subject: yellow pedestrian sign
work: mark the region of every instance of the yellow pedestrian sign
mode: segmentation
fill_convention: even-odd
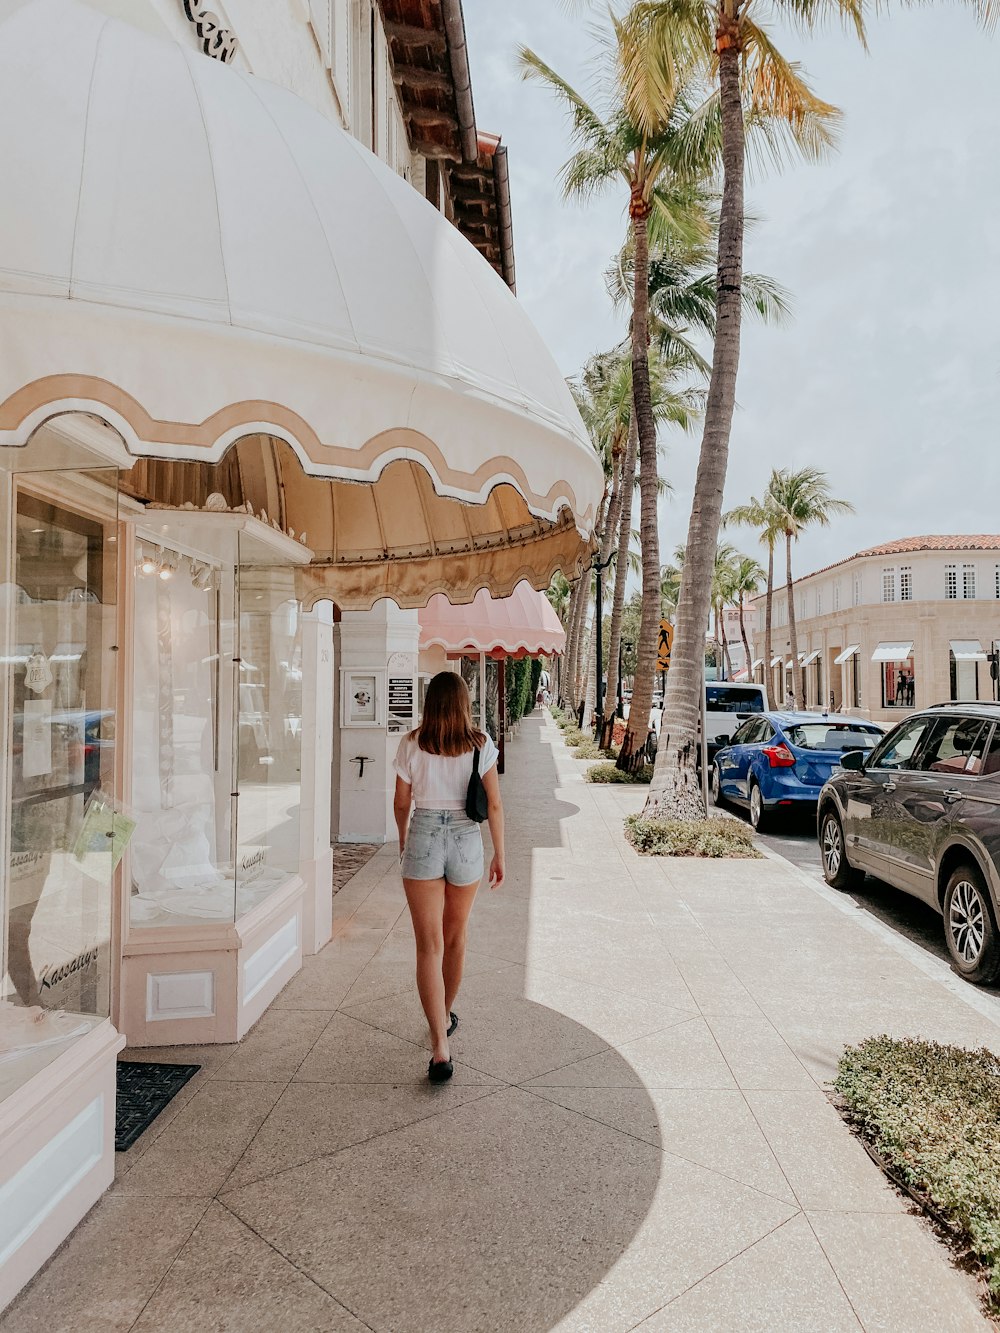
[[[668,620],[661,620],[660,624],[659,633],[657,665],[656,670],[665,672],[670,667],[670,662],[674,629],[673,625]]]

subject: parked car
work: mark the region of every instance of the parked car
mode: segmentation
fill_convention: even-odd
[[[841,766],[822,791],[818,809],[818,833],[825,879],[835,889],[848,889],[860,885],[866,872],[926,902],[943,916],[945,940],[956,970],[971,982],[987,984],[1000,978],[1000,942],[997,925],[1000,902],[1000,705],[970,702],[942,705],[911,715],[892,730],[872,752],[843,755]]]
[[[881,726],[866,720],[818,713],[774,711],[760,714],[742,723],[731,737],[718,738],[725,743],[713,759],[710,776],[713,799],[717,806],[729,802],[748,808],[751,826],[761,830],[776,811],[817,804],[822,790],[846,752],[872,750],[884,734]]]
[[[707,682],[705,703],[706,741],[708,757],[710,764],[716,754],[732,737],[738,723],[753,715],[763,714],[766,708],[764,687],[758,684],[727,681],[725,682]]]

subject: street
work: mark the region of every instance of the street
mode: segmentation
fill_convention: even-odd
[[[950,966],[948,951],[944,941],[941,918],[929,906],[881,881],[867,877],[862,889],[843,895],[854,900],[859,907],[898,935],[910,941]],[[814,813],[796,814],[774,824],[769,832],[758,836],[764,845],[818,881],[823,882]],[[979,987],[979,992],[992,998],[1000,1010],[1000,987]]]

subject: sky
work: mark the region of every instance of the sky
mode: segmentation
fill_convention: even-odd
[[[998,531],[1000,379],[995,291],[1000,280],[1000,100],[996,80],[1000,34],[985,35],[961,7],[943,3],[935,9],[898,11],[871,26],[868,54],[836,28],[811,36],[781,34],[781,49],[803,64],[817,92],[844,112],[839,149],[822,164],[796,163],[748,183],[747,208],[757,219],[746,241],[746,269],[770,275],[790,291],[793,317],[783,329],[745,321],[725,505],[734,506],[762,489],[772,466],[818,466],[827,471],[834,494],[852,501],[857,513],[799,539],[795,573],[805,573],[866,547],[907,535]],[[563,200],[556,175],[571,151],[566,116],[543,86],[519,81],[515,51],[525,42],[581,91],[593,89],[596,17],[555,0],[464,0],[477,126],[501,136],[509,151],[518,294],[566,375],[574,374],[589,355],[618,343],[625,327],[604,293],[603,272],[623,240],[626,221],[620,192],[583,205]],[[668,432],[663,470],[674,492],[661,506],[661,561],[685,538],[700,436]],[[732,538],[742,550],[763,556],[751,532],[736,529]]]

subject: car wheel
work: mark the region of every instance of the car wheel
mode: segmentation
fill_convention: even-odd
[[[770,817],[765,810],[760,785],[754,780],[750,785],[749,796],[749,821],[754,830],[758,832],[765,832],[770,821]]]
[[[725,799],[722,794],[721,789],[721,777],[718,765],[713,763],[711,772],[710,785],[713,804],[718,807],[723,807],[725,804]]]
[[[851,866],[847,858],[845,837],[841,821],[836,811],[830,810],[823,815],[820,830],[820,849],[825,881],[833,888],[844,891],[860,886],[864,879],[864,873]]]
[[[988,984],[996,979],[1000,970],[1000,944],[987,889],[980,871],[972,865],[961,865],[953,872],[946,887],[943,906],[946,943],[956,969],[963,978],[978,984]]]

